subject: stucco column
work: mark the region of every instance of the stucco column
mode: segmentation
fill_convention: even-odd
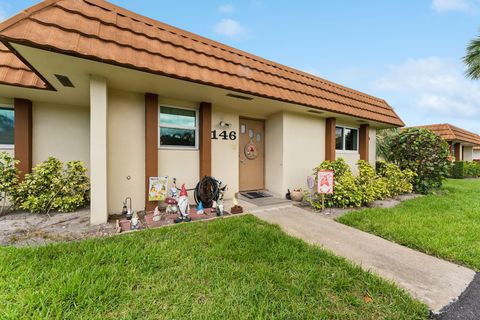
[[[199,142],[200,164],[200,180],[206,176],[211,176],[212,168],[212,147],[211,142],[212,120],[212,106],[210,103],[202,102],[200,105],[199,114],[200,112],[200,133]]]
[[[91,75],[90,80],[90,168],[91,190],[90,221],[92,225],[96,225],[106,223],[108,219],[108,209],[107,172],[108,154],[107,150],[108,144],[107,129],[107,114],[108,110],[107,97],[107,83],[105,78]]]
[[[20,179],[24,178],[25,174],[30,173],[32,168],[32,102],[28,100],[14,98],[14,110],[15,114],[14,119],[14,155],[16,159],[20,161],[17,167],[20,172]]]
[[[329,161],[333,161],[336,160],[336,118],[327,118],[325,128],[326,128],[325,141],[325,160]]]
[[[359,135],[359,147],[360,159],[368,162],[369,160],[369,131],[369,125],[367,124],[363,124],[360,126]]]

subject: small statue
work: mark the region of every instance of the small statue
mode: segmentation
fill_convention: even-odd
[[[197,207],[197,214],[202,215],[205,213],[202,201],[200,201]]]
[[[213,200],[212,203],[211,211],[210,212],[212,213],[216,213],[217,205],[217,201]]]
[[[221,199],[219,199],[216,205],[216,212],[217,216],[223,216],[224,214],[224,209],[223,200]]]
[[[137,212],[134,212],[131,220],[131,230],[138,230],[139,228],[139,218]]]
[[[158,222],[161,220],[161,216],[160,211],[158,207],[158,206],[154,209],[153,220],[153,221]]]
[[[192,220],[189,216],[189,210],[188,195],[184,184],[183,183],[178,200],[178,207],[180,214],[178,218],[173,222],[177,223],[185,222],[189,222]]]
[[[178,212],[178,203],[176,199],[172,197],[165,199],[165,203],[167,204],[166,213],[169,214],[177,214]]]

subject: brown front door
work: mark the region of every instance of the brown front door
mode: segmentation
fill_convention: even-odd
[[[265,188],[264,177],[265,146],[264,121],[247,119],[240,118],[240,136],[239,140],[240,144],[239,149],[239,170],[240,178],[239,176],[240,191],[260,190]]]

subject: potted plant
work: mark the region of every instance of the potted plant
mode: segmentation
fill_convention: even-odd
[[[295,190],[291,191],[291,200],[295,202],[301,202],[303,199],[303,193],[302,189],[293,189]]]

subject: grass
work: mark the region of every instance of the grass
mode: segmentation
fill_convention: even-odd
[[[456,262],[480,271],[480,179],[475,180],[449,180],[445,183],[443,191],[437,195],[430,195],[405,202],[391,209],[369,209],[350,213],[339,218],[340,222],[380,236],[406,246],[449,260]]]
[[[251,215],[146,231],[118,237],[52,245],[34,248],[0,248],[0,319],[427,319],[428,308],[391,284],[327,252],[286,235],[278,227],[262,222]],[[370,296],[374,301],[368,302]]]

